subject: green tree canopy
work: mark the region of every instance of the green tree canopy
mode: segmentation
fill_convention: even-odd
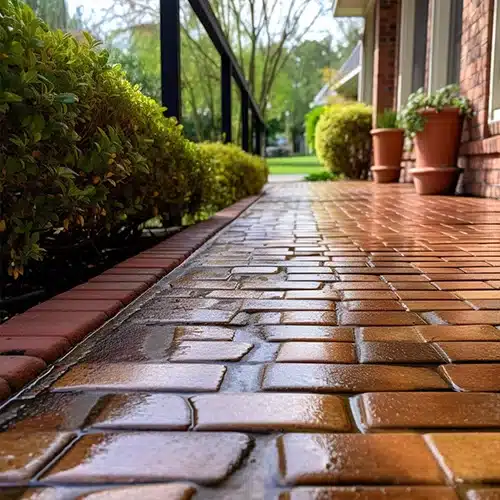
[[[338,67],[359,35],[359,30],[352,30],[350,22],[339,21],[341,39],[335,41],[331,32],[318,41],[307,39],[309,32],[320,18],[331,15],[331,4],[322,0],[209,0],[230,43],[264,116],[269,120],[275,118],[274,125],[286,123],[292,137],[302,133],[304,116],[309,111],[309,104],[321,86],[322,70],[326,67]],[[27,0],[52,27],[70,29],[75,21],[100,39],[111,52],[113,61],[121,65],[132,82],[139,85],[143,93],[161,101],[161,80],[158,0],[113,0],[105,7],[94,7],[83,16],[82,9],[72,19],[68,16],[65,0]],[[181,0],[181,54],[183,121],[187,132],[192,138],[200,140],[220,138],[221,108],[220,85],[220,56],[191,8],[188,0]],[[233,135],[237,141],[240,136],[239,91],[233,84]]]

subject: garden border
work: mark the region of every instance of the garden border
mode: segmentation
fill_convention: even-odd
[[[209,219],[191,226],[160,243],[120,263],[88,281],[35,306],[0,325],[0,401],[8,398],[34,379],[52,363],[69,351],[87,336],[110,320],[130,303],[144,293],[155,283],[182,264],[191,254],[238,217],[262,196],[263,192],[258,195],[245,198],[218,212]]]

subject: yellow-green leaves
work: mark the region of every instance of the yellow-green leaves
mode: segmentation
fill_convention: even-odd
[[[267,181],[268,173],[268,167],[264,159],[244,152],[241,148],[233,144],[211,143],[204,143],[199,146],[205,156],[204,163],[206,168],[210,173],[211,182],[206,191],[205,196],[204,210],[208,212],[221,209],[244,197],[257,194]]]
[[[370,107],[361,103],[343,103],[329,106],[322,113],[316,126],[315,135],[315,147],[319,160],[334,174],[342,174],[349,178],[359,179],[366,178],[369,172],[371,157],[371,137],[370,132],[372,124],[372,111]]]
[[[0,92],[0,102],[9,103],[14,103],[21,102],[23,101],[23,97],[13,92],[10,92],[6,91],[4,92]]]
[[[164,108],[129,83],[120,68],[109,65],[109,53],[95,48],[100,44],[85,32],[83,43],[60,31],[50,31],[44,23],[35,17],[29,7],[18,1],[0,0],[10,15],[0,16],[0,118],[2,126],[0,141],[0,182],[2,194],[2,216],[0,226],[3,242],[1,260],[10,262],[9,274],[17,279],[27,267],[44,257],[46,248],[77,246],[83,240],[93,241],[96,246],[110,244],[105,238],[113,236],[113,247],[121,235],[138,234],[138,228],[153,215],[166,224],[178,223],[183,216],[198,219],[241,198],[258,192],[267,180],[267,167],[263,160],[244,153],[236,146],[216,144],[199,146],[188,141],[175,120],[164,116]]]

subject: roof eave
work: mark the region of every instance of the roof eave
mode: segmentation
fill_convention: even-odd
[[[370,4],[371,4],[371,0],[334,0],[333,11],[334,17],[364,17],[367,11]]]

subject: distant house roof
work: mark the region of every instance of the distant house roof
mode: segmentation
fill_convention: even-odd
[[[342,79],[348,76],[352,73],[356,71],[360,72],[362,60],[362,42],[360,39],[349,56],[343,64],[338,74],[340,77]]]
[[[316,95],[311,103],[311,107],[321,106],[327,104],[328,98],[337,94],[332,88],[332,83],[326,83]]]
[[[333,81],[325,84],[314,98],[311,104],[313,107],[327,104],[330,97],[340,94],[342,94],[343,87],[352,87],[353,79],[357,78],[361,72],[362,64],[362,41],[360,40],[356,45],[350,55],[344,62],[339,71],[337,72]]]

